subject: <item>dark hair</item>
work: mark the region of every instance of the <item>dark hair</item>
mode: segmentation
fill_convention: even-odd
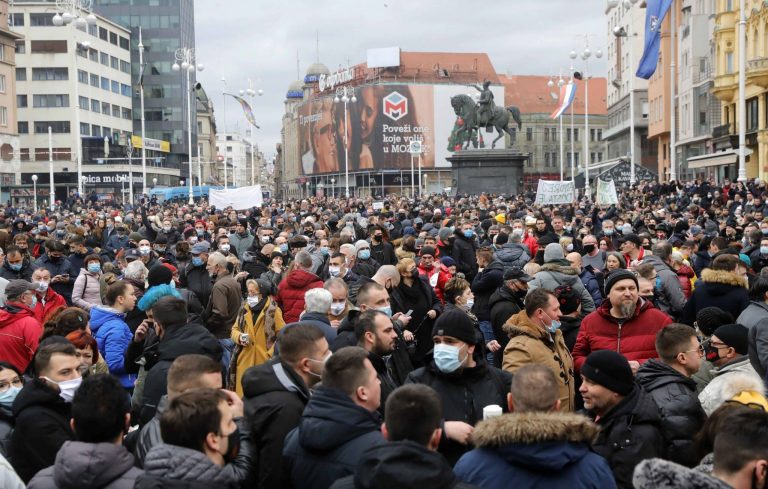
[[[154,320],[162,326],[164,330],[180,325],[186,324],[187,319],[186,314],[187,305],[184,300],[168,295],[159,299],[151,308]]]
[[[542,288],[537,288],[528,293],[525,298],[525,311],[527,316],[531,317],[538,309],[547,307],[551,297],[556,297],[552,291]]]
[[[101,266],[102,261],[101,257],[97,254],[93,253],[86,256],[83,262],[83,263],[87,268],[87,264],[92,261],[98,261]]]
[[[768,413],[761,409],[749,409],[737,412],[723,420],[714,440],[714,469],[725,474],[733,474],[739,471],[749,462],[759,459],[763,460],[768,459]]]
[[[14,245],[8,245],[5,250],[5,256],[9,256],[14,253],[20,253],[21,255],[21,250],[18,246]]]
[[[738,256],[729,254],[723,254],[715,257],[711,264],[709,268],[713,270],[726,271],[733,271],[741,261]]]
[[[47,251],[60,252],[65,252],[65,245],[58,240],[51,238],[45,241],[45,247]]]
[[[72,234],[68,241],[68,244],[84,244],[85,242],[85,238],[83,235],[79,234]]]
[[[87,443],[99,443],[112,442],[119,436],[125,432],[125,415],[131,411],[130,397],[117,378],[107,374],[97,374],[84,379],[75,394],[71,406],[71,414],[74,421],[75,434],[78,440]]]
[[[355,335],[358,343],[362,343],[364,337],[366,332],[376,332],[375,322],[378,315],[382,315],[387,316],[382,311],[376,310],[367,310],[359,315],[357,320],[355,323]]]
[[[673,323],[663,328],[657,332],[655,342],[655,348],[661,359],[668,364],[675,362],[677,355],[687,349],[691,343],[691,337],[697,337],[695,329],[687,325]]]
[[[49,343],[39,348],[36,353],[34,359],[34,364],[35,372],[39,375],[43,373],[48,368],[52,355],[58,353],[74,357],[78,356],[75,346],[68,342],[55,342],[53,343]]]
[[[161,436],[164,443],[204,452],[205,441],[209,433],[220,434],[222,416],[218,405],[228,402],[228,397],[220,390],[204,388],[186,392],[171,400],[167,409],[160,418],[160,424]]]
[[[364,384],[368,375],[365,362],[369,356],[365,349],[355,346],[350,346],[339,349],[331,356],[326,363],[322,376],[322,382],[323,386],[339,390],[350,396],[354,394],[358,387]]]
[[[753,410],[742,403],[726,402],[716,409],[707,419],[702,427],[693,439],[696,451],[696,455],[699,460],[713,452],[716,437],[720,434],[723,423],[730,417],[738,413]]]
[[[749,292],[750,300],[757,302],[766,302],[766,293],[768,293],[768,276],[763,276],[762,274],[757,276]]]
[[[416,253],[416,240],[413,236],[407,235],[409,236],[404,237],[401,245],[403,250],[405,251],[412,252]]]
[[[197,388],[204,387],[198,384],[200,377],[207,373],[222,373],[222,366],[220,362],[206,355],[198,354],[186,354],[178,357],[174,360],[169,369],[167,375],[167,380],[168,392],[173,391],[177,393],[183,392],[193,388]]]
[[[429,442],[435,430],[440,428],[442,416],[442,402],[434,389],[426,385],[420,384],[409,384],[396,388],[387,398],[385,409],[385,423],[388,434],[388,441],[393,442],[407,440],[426,446]]]
[[[72,332],[78,330],[85,330],[87,326],[90,317],[88,312],[78,307],[69,307],[61,309],[49,318],[44,325],[41,340],[53,336],[66,336]]]
[[[0,371],[5,370],[13,370],[21,379],[22,373],[16,366],[4,361],[0,361]]]
[[[478,258],[482,258],[489,263],[493,260],[493,250],[489,247],[482,247],[476,251],[476,255]]]
[[[652,253],[657,256],[658,256],[661,261],[666,262],[669,258],[673,251],[673,247],[668,241],[664,240],[658,242],[652,246]]]
[[[713,245],[717,247],[719,251],[725,250],[728,245],[728,241],[724,238],[719,236],[714,238],[710,241],[709,245]],[[735,263],[734,266],[735,268]]]
[[[466,289],[470,288],[469,282],[462,278],[454,277],[447,282],[444,289],[444,298],[447,303],[455,304],[456,299],[462,295]]]
[[[540,364],[529,364],[518,369],[513,376],[510,390],[514,404],[515,412],[546,412],[552,409],[559,398],[558,384],[554,372],[549,368]]]
[[[356,300],[356,305],[360,306],[368,301],[370,293],[375,290],[377,291],[386,290],[382,285],[376,282],[371,281],[371,282],[366,283],[359,289]]]
[[[294,365],[298,363],[301,359],[310,356],[317,342],[325,336],[321,329],[316,325],[309,323],[299,323],[281,330],[277,337],[279,356],[289,364]]]

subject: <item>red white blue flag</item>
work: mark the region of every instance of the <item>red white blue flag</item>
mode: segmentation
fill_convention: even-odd
[[[559,105],[557,109],[551,114],[551,119],[556,119],[562,115],[569,107],[573,101],[575,97],[576,91],[576,87],[575,83],[571,80],[560,88],[560,92]]]

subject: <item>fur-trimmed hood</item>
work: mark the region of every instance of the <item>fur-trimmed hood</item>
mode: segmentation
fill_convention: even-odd
[[[685,488],[708,489],[729,489],[731,486],[705,473],[662,459],[654,458],[642,461],[635,469],[632,482],[635,489],[670,489]]]
[[[748,284],[747,279],[735,272],[709,269],[704,269],[701,276],[701,280],[706,283],[715,284],[721,284],[734,286],[748,288]]]
[[[567,266],[562,264],[558,262],[550,262],[545,264],[541,267],[540,271],[553,272],[576,276],[578,277],[579,274],[577,270],[571,266]]]
[[[501,447],[512,444],[529,444],[549,442],[562,442],[590,444],[596,439],[599,429],[594,423],[585,416],[577,414],[557,412],[527,412],[505,414],[479,423],[473,433],[472,438],[476,447]]]

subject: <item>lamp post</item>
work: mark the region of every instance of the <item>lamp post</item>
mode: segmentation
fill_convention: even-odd
[[[195,52],[194,48],[179,48],[174,52],[175,61],[171,69],[176,72],[183,71],[186,78],[186,93],[185,97],[187,100],[188,143],[189,185],[189,204],[194,204],[193,195],[192,142],[192,126],[191,122],[192,112],[192,101],[190,98],[193,93],[195,87],[191,87],[191,74],[197,71],[203,71],[204,68],[202,64],[196,63]]]
[[[589,80],[590,76],[589,69],[589,60],[593,54],[589,46],[589,35],[584,35],[585,42],[585,46],[580,56],[585,62],[585,70],[583,74],[574,73],[575,79],[584,79],[585,95],[584,109],[585,123],[585,131],[583,143],[584,159],[585,185],[585,193],[588,199],[591,197],[591,193],[589,175],[589,165],[590,161],[589,144],[590,140],[589,125]],[[595,57],[598,59],[602,58],[603,52],[599,49],[594,52]],[[573,59],[574,50],[571,53],[571,59]]]
[[[564,154],[563,127],[562,113],[558,118],[559,120],[559,139],[560,161],[560,181],[564,181],[564,165],[565,161]],[[560,90],[565,84],[564,80],[561,73],[557,82],[558,92],[557,96],[553,94],[559,101],[559,96]],[[555,87],[555,83],[551,78],[546,85],[551,89]]]
[[[37,199],[36,184],[38,180],[38,176],[34,173],[31,178],[33,183],[33,203],[34,201],[33,212],[36,213],[37,211]]]
[[[356,103],[357,99],[355,93],[354,87],[343,86],[336,89],[336,95],[334,99],[335,103],[340,103],[341,101],[344,105],[344,125],[345,129],[344,134],[345,164],[345,197],[349,198],[350,195],[349,190],[349,179],[348,140],[349,136],[348,131],[348,113],[347,106],[348,102]]]
[[[134,204],[133,177],[132,176],[132,160],[133,148],[132,143],[130,138],[128,138],[126,143],[125,150],[126,156],[128,157],[129,175],[129,202],[132,207]]]
[[[227,134],[226,125],[227,120],[226,117],[226,94],[227,84],[226,80],[223,76],[221,79],[222,85],[222,122],[223,120],[222,128],[222,132],[223,136],[222,145],[226,151]],[[222,158],[222,161],[224,161],[223,167],[224,175],[224,189],[227,189],[227,163],[226,159]]]
[[[256,174],[255,156],[254,127],[250,127],[251,141],[251,162],[252,178],[251,185],[256,185],[257,183],[261,183],[260,178],[260,170],[258,181]],[[263,95],[263,90],[261,89],[254,90],[252,81],[249,77],[248,82],[248,88],[244,90],[239,91],[241,97],[248,95],[251,103],[251,108],[253,108],[253,100],[256,95],[261,96]]]
[[[75,73],[77,73],[77,64],[78,51],[83,50],[87,51],[90,47],[90,41],[77,42],[77,30],[87,30],[88,26],[96,25],[98,19],[92,12],[93,0],[56,0],[56,8],[57,12],[53,17],[52,22],[54,26],[73,25],[73,39],[75,39],[75,49],[73,49]],[[80,128],[79,83],[78,77],[74,75],[73,79],[75,91],[75,124],[77,164],[78,193],[83,196],[82,173],[82,146]]]
[[[330,180],[331,186],[331,194],[332,198],[335,198],[335,186],[336,180],[335,178],[331,178]]]
[[[53,159],[53,151],[52,134],[52,130],[51,126],[48,126],[48,133],[49,155],[49,181],[50,205],[52,212],[55,208],[55,191],[54,182]]]
[[[574,182],[574,189],[575,187],[575,176],[576,172],[575,165],[575,150],[574,117],[575,95],[574,99],[570,106],[570,136],[571,150],[570,154],[571,156],[570,160],[571,172],[571,181]],[[571,73],[571,83],[574,83],[574,90],[576,90],[574,77],[575,69],[573,63],[578,56],[575,51],[571,51],[569,55],[571,60],[569,69]]]
[[[635,162],[635,109],[634,82],[635,74],[633,73],[634,65],[633,56],[634,46],[634,42],[631,38],[636,37],[637,33],[633,32],[629,32],[623,27],[618,26],[613,29],[614,36],[621,38],[626,38],[628,46],[629,89],[630,119],[630,149],[629,153],[630,165],[630,187],[636,183]],[[639,0],[624,0],[624,8],[630,8]],[[617,75],[621,78],[621,72]]]
[[[738,153],[738,181],[743,182],[747,182],[746,169],[746,102],[745,98],[746,60],[746,11],[745,0],[740,0],[740,19],[738,25],[738,40],[739,62],[738,89],[738,108],[739,120],[738,127],[739,131],[738,138],[739,142]]]
[[[143,58],[144,49],[141,26],[139,26],[139,45],[138,43],[140,71],[141,73],[139,81],[140,95],[140,104],[141,114],[140,119],[141,123],[142,145],[141,151],[142,169],[142,194],[146,194],[144,186],[145,187],[147,181],[146,168],[146,146],[145,141],[146,137],[145,124],[144,97],[143,74],[145,66]],[[131,199],[133,199],[133,192],[131,192]],[[131,204],[133,204],[133,200],[131,200]]]

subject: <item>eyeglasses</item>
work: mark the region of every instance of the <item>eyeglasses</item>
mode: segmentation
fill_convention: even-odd
[[[697,352],[700,357],[703,357],[705,353],[705,349],[704,349],[703,345],[699,345],[698,349],[684,351],[681,353],[684,353]]]
[[[4,381],[0,382],[0,392],[4,392],[8,390],[11,386],[17,387],[21,387],[23,386],[23,382],[20,377],[17,376],[9,381]]]

